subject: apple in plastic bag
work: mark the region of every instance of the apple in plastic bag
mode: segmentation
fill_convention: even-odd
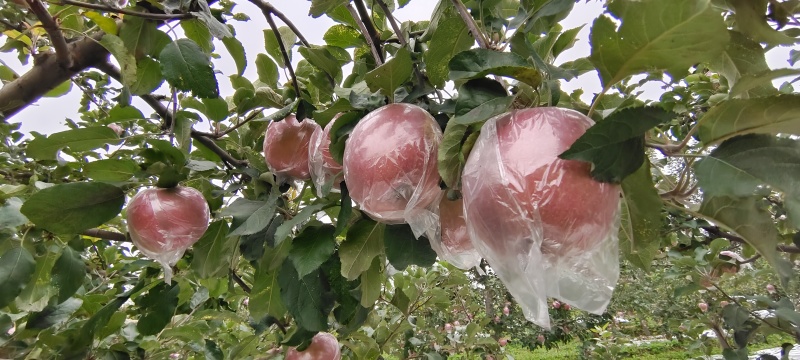
[[[267,128],[263,147],[263,151],[266,163],[271,171],[277,176],[279,182],[284,182],[288,180],[305,180],[310,179],[309,160],[309,146],[312,134],[320,126],[310,119],[299,122],[295,115],[290,115],[281,121],[272,121]]]
[[[341,181],[343,180],[343,166],[334,159],[330,152],[330,145],[331,143],[330,132],[335,121],[339,117],[338,113],[324,128],[316,127],[310,139],[309,154],[309,162],[311,177],[318,190],[318,195],[321,197],[326,194],[322,194],[321,188],[335,176],[338,178],[333,179],[332,189],[339,190]]]
[[[171,267],[182,257],[185,251],[202,237],[209,225],[209,207],[201,192],[191,187],[178,186],[173,188],[148,188],[137,193],[132,199],[128,205],[126,213],[127,225],[132,241],[143,254],[161,263],[164,268],[167,280],[171,278]]]
[[[437,155],[442,136],[442,132],[437,122],[427,111],[415,105],[409,104],[390,104],[375,110],[359,121],[348,138],[344,154],[344,170],[345,180],[352,199],[368,214],[377,221],[392,224],[410,222],[408,218],[438,200],[441,193],[437,168]]]
[[[461,269],[468,269],[479,265],[481,257],[471,242],[468,231],[463,209],[463,199],[450,200],[444,195],[439,204],[439,216],[441,227],[440,231],[441,239],[441,244],[436,244],[432,241],[432,245],[442,259]]]
[[[288,349],[285,360],[341,360],[341,352],[339,344],[336,338],[331,333],[320,332],[314,336],[310,345],[303,351],[298,351],[294,348]]]

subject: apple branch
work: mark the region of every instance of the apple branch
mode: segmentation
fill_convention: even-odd
[[[272,12],[265,12],[264,14],[269,25],[276,37],[279,47],[280,51],[282,55],[284,64],[290,75],[296,94],[297,98],[300,98],[300,88],[293,68],[289,56],[288,52],[283,42],[281,35],[277,26],[272,17]]]
[[[243,280],[234,270],[230,270],[230,274],[232,279],[240,286],[241,286],[244,292],[248,294],[250,294],[252,290],[250,286],[246,284]]]
[[[370,34],[369,29],[365,23],[361,20],[357,11],[352,5],[353,4],[348,4],[346,7],[358,25],[367,43],[378,66],[383,65],[383,59],[381,53],[376,44],[373,38]]]
[[[117,232],[99,229],[92,229],[84,230],[81,235],[103,239],[108,240],[120,242],[130,242],[130,241],[125,234]]]
[[[280,19],[283,23],[287,25],[298,38],[303,45],[310,48],[310,44],[295,25],[281,12],[271,4],[262,0],[248,0],[253,4],[259,8],[265,16],[269,13],[274,15]]]
[[[488,42],[484,36],[483,32],[479,29],[477,24],[474,19],[465,6],[460,0],[451,0],[458,12],[464,22],[467,26],[480,47],[485,49],[489,49]]]
[[[738,243],[746,243],[744,239],[738,236],[729,233],[723,230],[716,226],[705,226],[701,228],[709,233],[710,235],[719,237],[724,238],[730,241]],[[777,245],[776,250],[780,252],[796,254],[800,254],[800,250],[797,246],[789,245]],[[756,260],[752,260],[751,262]]]
[[[154,20],[161,20],[159,21],[185,19],[194,18],[193,14],[185,13],[170,14],[160,13],[148,13],[135,11],[122,8],[113,7],[105,4],[96,4],[73,0],[54,0],[50,2],[60,5],[69,5],[78,7],[106,12],[110,12],[144,18]]]
[[[72,56],[67,46],[67,42],[57,24],[44,5],[40,0],[26,0],[30,10],[39,20],[43,27],[50,37],[51,43],[55,50],[57,63],[64,69],[70,69],[73,65]]]
[[[386,4],[383,0],[375,0],[375,1],[383,11],[386,16],[398,39],[401,45],[405,47],[408,43],[390,10]]]

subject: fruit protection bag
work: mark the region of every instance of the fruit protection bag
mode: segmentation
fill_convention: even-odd
[[[325,127],[324,130],[320,127],[316,128],[311,137],[309,147],[309,166],[311,177],[316,189],[317,195],[321,197],[327,196],[330,191],[338,192],[340,187],[339,183],[343,180],[343,166],[335,161],[330,152],[330,131],[335,121],[340,115],[336,115]]]
[[[437,207],[441,194],[437,164],[438,147],[442,139],[442,131],[435,119],[425,110],[415,105],[397,103],[384,106],[371,112],[358,122],[348,138],[344,155],[344,173],[350,196],[364,212],[377,221],[388,224],[408,223],[416,237],[426,234],[430,239],[435,237],[439,224]]]
[[[443,195],[439,207],[440,228],[439,232],[439,236],[434,237],[431,241],[431,245],[440,258],[461,269],[466,270],[480,265],[481,256],[474,247],[470,239],[464,214],[463,207],[463,199],[450,200]]]
[[[209,224],[209,207],[203,195],[194,188],[179,186],[171,189],[155,188],[145,189],[136,194],[129,203],[126,214],[128,229],[132,241],[141,253],[161,264],[165,274],[165,282],[170,283],[172,275],[171,267],[175,265],[187,249],[200,239],[207,229]]]
[[[263,146],[263,151],[269,170],[275,175],[278,182],[303,181],[310,178],[309,161],[309,146],[312,134],[320,126],[310,119],[305,119],[300,123],[294,115],[290,115],[281,121],[274,121],[270,123],[267,129]]]
[[[547,297],[552,297],[591,313],[600,314],[605,310],[619,276],[618,239],[620,190],[618,185],[598,182],[590,178],[590,163],[559,159],[558,155],[568,149],[594,122],[576,111],[549,107],[518,110],[495,117],[486,122],[465,166],[462,178],[465,215],[469,233],[474,245],[522,307],[527,319],[545,328],[550,328]]]

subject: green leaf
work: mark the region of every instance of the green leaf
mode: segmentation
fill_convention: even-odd
[[[368,269],[360,275],[360,284],[359,289],[361,293],[360,305],[365,308],[372,308],[380,296],[384,278],[383,271],[383,261],[381,256],[376,256]]]
[[[264,30],[265,49],[267,52],[276,62],[281,68],[285,68],[284,59],[275,32],[270,29]],[[297,40],[297,37],[291,29],[285,26],[283,26],[278,28],[278,33],[285,48],[290,61],[292,58],[292,48]]]
[[[495,98],[481,104],[463,115],[455,117],[453,121],[459,124],[469,125],[483,122],[497,115],[507,112],[514,100],[516,96],[507,96],[505,97]]]
[[[725,230],[735,232],[748,244],[758,251],[772,266],[780,278],[784,286],[794,274],[790,263],[781,257],[775,248],[780,242],[779,234],[772,219],[771,214],[760,205],[761,198],[756,196],[744,197],[714,196],[706,196],[698,212]]]
[[[288,259],[293,262],[295,268],[298,272],[298,277],[302,278],[316,270],[334,253],[336,244],[334,235],[335,227],[328,225],[307,227],[304,231],[293,240],[293,245],[289,255]]]
[[[164,78],[161,72],[161,66],[157,61],[149,57],[145,57],[137,60],[137,66],[136,77],[128,84],[128,88],[133,95],[143,95],[151,93],[161,86],[164,82]]]
[[[51,98],[55,98],[64,95],[69,92],[72,88],[72,81],[68,80],[63,82],[44,94],[43,97]]]
[[[128,180],[140,169],[137,163],[129,159],[103,159],[84,164],[82,173],[87,177],[99,181],[107,181],[111,182]]]
[[[741,97],[747,92],[755,88],[765,89],[765,88],[773,87],[772,95],[776,94],[777,92],[772,85],[773,81],[780,78],[790,76],[800,75],[800,69],[775,69],[753,74],[747,74],[741,77],[735,85],[730,88],[729,95],[732,98]]]
[[[275,244],[280,244],[289,236],[292,230],[296,227],[312,218],[313,215],[318,212],[327,205],[323,203],[310,205],[303,208],[300,212],[290,219],[283,222],[277,229],[275,233]]]
[[[126,86],[130,86],[135,81],[137,74],[137,66],[136,59],[133,53],[130,52],[121,38],[117,36],[109,34],[105,34],[100,41],[100,44],[108,50],[112,54],[119,64],[122,81],[121,82]]]
[[[764,50],[759,43],[748,38],[739,32],[730,30],[729,32],[730,40],[721,54],[709,61],[709,65],[710,69],[722,75],[727,81],[729,87],[734,87],[742,76],[769,71],[770,69],[766,61]],[[765,89],[755,89],[748,92],[752,95],[757,95],[761,96],[774,94],[774,87],[770,85]],[[768,94],[769,88],[773,88],[773,92]]]
[[[11,197],[13,198],[6,199],[4,203],[0,205],[0,230],[7,229],[13,229],[28,222],[28,219],[22,214],[20,210],[23,203],[22,200],[16,197]]]
[[[217,19],[212,13],[208,3],[206,0],[199,0],[195,2],[198,6],[199,4],[200,11],[191,11],[190,13],[203,23],[210,33],[215,37],[223,40],[232,37],[233,35],[228,27]]]
[[[165,33],[157,29],[156,21],[144,19],[140,17],[130,16],[124,18],[123,25],[120,29],[119,35],[129,52],[139,59],[145,56],[157,57],[165,45],[171,41],[170,37]]]
[[[337,24],[330,27],[323,36],[323,40],[329,45],[344,48],[359,47],[365,45],[365,41],[358,30],[352,27],[342,24]]]
[[[452,17],[441,20],[432,36],[427,50],[424,55],[426,71],[431,83],[435,86],[441,88],[449,78],[449,69],[448,64],[453,57],[460,52],[467,50],[473,45],[475,41],[463,20],[459,17]]]
[[[489,74],[509,77],[527,84],[535,88],[541,84],[542,80],[542,75],[533,65],[517,54],[505,52],[498,52],[486,49],[474,49],[466,51],[460,52],[451,59],[449,63],[450,75],[450,80],[458,80],[482,78]]]
[[[695,64],[712,60],[722,52],[729,39],[727,29],[719,10],[708,0],[678,0],[672,1],[648,0],[646,1],[619,1],[608,4],[608,9],[611,14],[622,22],[618,32],[616,22],[607,16],[601,16],[594,21],[591,31],[591,42],[592,48],[591,59],[598,69],[604,89],[608,89],[626,77],[643,72],[663,70],[672,75],[672,79],[679,79]]]
[[[138,321],[136,327],[139,333],[143,335],[154,335],[159,333],[171,320],[176,310],[180,288],[179,283],[174,283],[170,286],[162,282],[157,285],[148,291],[148,293],[137,298],[133,301],[139,306],[141,317]]]
[[[661,230],[662,226],[661,209],[663,205],[659,196],[654,186],[651,174],[649,161],[645,161],[639,169],[624,180],[621,184],[622,190],[621,215],[619,236],[620,248],[624,257],[634,265],[646,271],[650,270],[652,262],[660,248]]]
[[[462,145],[470,125],[459,124],[452,120],[447,123],[444,133],[442,142],[439,147],[438,158],[438,170],[440,175],[448,188],[460,188],[460,182],[462,170],[466,160],[462,154]]]
[[[58,151],[66,147],[75,152],[80,152],[92,150],[102,147],[108,144],[116,143],[120,141],[116,133],[110,128],[103,126],[95,126],[97,127],[80,128],[54,133],[46,137],[38,137],[34,139],[28,144],[27,151],[27,155],[39,160],[56,160]]]
[[[79,309],[84,302],[80,299],[72,298],[60,303],[57,305],[48,306],[40,312],[30,313],[25,329],[36,330],[42,330],[62,323],[69,319],[73,313]]]
[[[301,46],[298,51],[312,65],[328,74],[331,78],[335,79],[342,74],[342,68],[343,64],[329,51],[327,47],[321,47],[315,46],[309,47]]]
[[[767,8],[767,1],[735,0],[729,0],[724,3],[733,7],[733,19],[736,25],[736,28],[749,37],[759,42],[763,42],[772,45],[790,45],[796,43],[797,39],[788,35],[784,32],[776,30],[768,21],[769,17],[764,15],[768,10],[772,13],[771,6]]]
[[[353,213],[352,210],[352,201],[345,183],[342,183],[340,188],[341,194],[341,205],[336,223],[336,228],[333,236],[339,236],[347,229],[349,221]]]
[[[265,54],[257,54],[255,62],[259,81],[263,82],[265,84],[269,85],[273,85],[277,83],[279,77],[278,68],[276,64]]]
[[[115,20],[109,16],[104,16],[97,12],[92,11],[88,11],[83,14],[97,25],[102,31],[108,34],[117,35],[118,28]]]
[[[788,138],[783,138],[762,134],[750,134],[729,139],[721,144],[706,157],[695,164],[697,180],[704,193],[713,196],[724,195],[742,197],[764,192],[763,184],[775,190],[785,192],[784,203],[789,215],[789,219],[795,228],[800,228],[800,157],[800,141]]]
[[[708,145],[723,141],[729,138],[750,133],[789,134],[800,134],[800,95],[794,94],[752,99],[734,99],[723,102],[709,109],[700,120],[698,135],[703,142]]]
[[[181,21],[180,24],[183,31],[187,38],[192,40],[202,48],[205,53],[210,53],[214,50],[213,39],[209,30],[199,19],[187,19]]]
[[[375,257],[383,254],[384,248],[383,239],[384,225],[368,219],[363,219],[350,227],[347,233],[346,240],[340,244],[339,255],[342,263],[341,274],[349,280],[354,280],[371,266],[372,261]]]
[[[281,289],[279,285],[277,271],[266,271],[266,269],[260,269],[255,273],[252,289],[250,294],[249,309],[252,317],[259,319],[269,315],[278,318],[283,317],[287,311],[285,306],[281,298]]]
[[[54,247],[41,254],[36,254],[36,270],[28,283],[23,290],[18,296],[15,302],[18,308],[22,310],[31,312],[42,311],[48,304],[48,300],[54,295],[55,290],[51,285],[51,280],[50,275],[55,262],[61,251],[59,247]]]
[[[30,197],[23,205],[21,209],[22,213],[34,223],[56,234],[72,234],[101,225],[114,218],[119,214],[125,201],[125,193],[119,188],[110,184],[95,182],[81,182],[60,184],[41,190]]]
[[[391,265],[398,270],[404,270],[410,265],[416,265],[424,267],[430,267],[436,260],[436,254],[431,247],[428,239],[424,236],[416,239],[410,227],[406,224],[400,225],[386,225],[383,237],[386,256]]]
[[[57,289],[58,293],[57,302],[60,303],[64,302],[77,292],[83,284],[86,276],[86,265],[81,257],[80,253],[68,246],[63,249],[63,250],[53,266],[50,274],[52,285]]]
[[[227,275],[230,268],[233,255],[235,251],[238,240],[236,237],[228,237],[229,227],[226,221],[220,220],[211,223],[204,234],[193,247],[193,256],[191,265],[192,269],[199,278],[208,278],[223,277]]]
[[[330,298],[330,294],[326,292],[320,273],[316,271],[302,278],[298,277],[298,273],[291,261],[285,261],[278,276],[278,280],[281,290],[281,298],[288,308],[288,312],[292,315],[301,328],[311,331],[325,331],[328,327],[328,315],[334,305]]]
[[[670,121],[675,115],[656,107],[635,107],[622,110],[614,113],[590,128],[566,151],[558,156],[563,159],[588,161],[593,164],[591,174],[594,179],[604,182],[618,183],[641,167],[645,161],[644,150],[644,134],[650,129],[660,124]]]
[[[247,62],[246,57],[246,53],[242,43],[239,40],[232,36],[226,37],[221,40],[223,44],[226,48],[233,59],[236,65],[237,69],[237,73],[239,76],[243,75],[246,68]]]
[[[459,87],[455,107],[455,116],[464,116],[471,111],[498,98],[506,98],[508,94],[503,85],[496,81],[485,78],[480,78],[469,80]]]
[[[208,98],[215,98],[219,96],[218,84],[214,74],[213,67],[207,54],[193,41],[189,39],[179,39],[165,46],[159,56],[162,72],[164,76],[170,84],[180,90],[186,91],[190,91],[197,96]]]
[[[255,234],[266,228],[270,223],[277,206],[277,201],[279,197],[279,192],[273,190],[266,201],[254,201],[241,198],[236,200],[232,205],[222,211],[220,215],[225,216],[233,216],[234,220],[231,226],[231,230],[228,236],[245,235]]]
[[[379,91],[384,95],[390,98],[393,98],[394,91],[410,79],[413,69],[413,65],[410,52],[404,48],[400,48],[393,58],[382,65],[367,73],[364,78],[370,90],[374,92]]]
[[[4,308],[14,300],[22,291],[25,286],[33,276],[36,268],[36,262],[29,252],[25,249],[21,247],[15,247],[0,256],[0,308]]]
[[[70,333],[66,342],[67,347],[61,350],[60,356],[67,358],[84,358],[91,346],[94,337],[96,333],[108,324],[111,318],[122,305],[128,300],[132,293],[140,291],[145,284],[140,281],[138,284],[124,294],[118,296],[93,314],[88,321],[82,326],[78,332]]]
[[[231,113],[228,107],[228,103],[224,99],[220,98],[203,98],[202,101],[204,105],[204,109],[203,113],[211,120],[216,121],[221,121],[226,119]]]
[[[313,18],[317,18],[326,13],[341,5],[345,5],[349,3],[347,0],[311,0],[311,5],[309,11],[309,15],[313,17]]]

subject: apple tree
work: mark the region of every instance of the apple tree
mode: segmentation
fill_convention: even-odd
[[[503,353],[504,339],[526,326],[519,321],[494,321],[514,299],[504,295],[489,263],[467,273],[437,258],[435,233],[422,234],[409,224],[369,215],[355,196],[365,190],[333,174],[320,183],[266,164],[264,153],[290,165],[309,156],[306,148],[283,138],[269,153],[264,139],[268,127],[313,121],[329,140],[327,159],[340,164],[353,145],[347,139],[369,114],[388,104],[411,104],[424,111],[442,132],[433,165],[436,183],[450,200],[461,197],[461,173],[486,120],[510,111],[541,106],[576,110],[596,121],[560,158],[588,163],[593,180],[621,187],[618,240],[620,260],[648,271],[656,258],[688,276],[681,292],[709,291],[728,302],[715,322],[726,359],[746,358],[748,343],[755,333],[783,332],[800,339],[800,317],[791,294],[743,298],[728,293],[720,280],[747,263],[768,264],[783,289],[796,274],[791,257],[800,252],[797,231],[800,226],[800,97],[792,86],[800,70],[767,66],[767,52],[797,43],[799,2],[792,0],[616,0],[603,2],[604,12],[591,22],[589,39],[577,38],[581,29],[561,26],[568,14],[583,11],[584,0],[439,0],[429,20],[400,22],[392,13],[415,2],[407,0],[311,0],[308,17],[290,19],[277,7],[263,0],[249,0],[246,14],[243,0],[120,1],[98,0],[0,0],[1,51],[16,55],[26,70],[20,73],[0,62],[0,335],[0,358],[275,358],[314,346],[313,338],[322,331],[336,335],[343,359],[443,357],[454,353],[486,358]],[[79,92],[78,119],[66,118],[67,129],[47,135],[19,130],[30,104],[50,107],[67,92]],[[181,187],[203,195],[210,219],[158,199],[136,229],[132,197],[150,188],[165,188],[173,198]],[[264,48],[245,48],[233,23],[263,23]],[[324,17],[334,20],[320,43],[310,43],[295,24]],[[562,91],[564,82],[587,76],[600,80],[599,92]],[[188,226],[172,257],[156,260],[143,254],[163,252],[179,235],[173,227]],[[590,44],[590,55],[566,62],[561,55],[577,43]],[[557,333],[526,332],[530,347],[564,338]],[[234,62],[235,70],[225,74],[214,67],[218,57]],[[386,166],[366,167],[360,172],[380,177]],[[568,311],[558,308],[559,325],[571,322]],[[785,60],[792,66],[800,53],[792,49]],[[385,145],[403,133],[387,131]],[[246,68],[257,68],[257,77],[245,77]],[[755,310],[768,310],[770,317],[757,316]],[[568,206],[581,208],[580,198]]]

